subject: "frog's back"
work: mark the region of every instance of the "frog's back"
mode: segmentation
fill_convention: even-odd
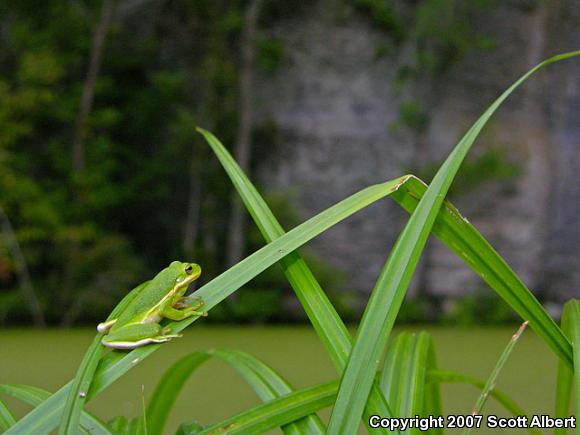
[[[170,265],[157,274],[140,292],[134,300],[130,302],[118,319],[115,326],[120,326],[130,321],[137,316],[144,315],[147,310],[156,306],[169,292],[175,285],[177,276]]]

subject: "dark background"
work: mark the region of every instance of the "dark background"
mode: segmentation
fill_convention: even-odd
[[[420,1],[341,0],[294,2],[278,0],[104,0],[1,1],[0,15],[0,324],[74,325],[101,321],[128,290],[176,259],[202,264],[204,283],[264,244],[259,234],[232,199],[234,193],[224,172],[194,128],[199,125],[211,130],[225,143],[259,187],[287,229],[361,188],[411,172],[428,181],[450,149],[493,98],[534,64],[553,54],[577,48],[580,17],[573,1],[424,0]],[[456,180],[451,195],[458,207],[495,246],[527,284],[556,315],[562,301],[578,294],[580,283],[580,184],[578,62],[574,59],[539,74],[514,95],[491,122]],[[383,201],[328,232],[306,249],[306,257],[343,317],[356,320],[406,216],[395,204]],[[513,319],[509,309],[469,270],[439,244],[430,241],[399,320],[418,322],[502,323]],[[236,298],[213,309],[208,322],[299,322],[304,316],[278,268],[271,268],[239,292]]]

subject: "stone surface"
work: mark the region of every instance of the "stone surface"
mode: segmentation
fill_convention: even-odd
[[[277,24],[271,33],[284,41],[284,60],[278,72],[261,76],[256,87],[258,104],[257,123],[276,123],[278,142],[267,162],[259,166],[259,176],[268,186],[295,192],[295,207],[304,219],[368,185],[395,178],[428,163],[440,162],[490,102],[521,74],[547,56],[576,48],[572,44],[580,39],[580,13],[571,1],[542,2],[532,8],[522,8],[520,2],[503,2],[475,19],[478,32],[494,36],[497,49],[470,53],[441,76],[415,85],[414,89],[398,91],[394,77],[407,54],[405,46],[385,57],[375,55],[388,39],[366,16],[347,8],[331,13],[327,0],[321,0],[302,10],[300,15]],[[474,156],[489,147],[501,148],[520,168],[522,174],[515,180],[487,180],[474,189],[451,198],[459,208],[490,241],[531,289],[547,300],[560,301],[580,294],[580,168],[580,126],[579,61],[573,59],[539,74],[511,97],[495,116],[473,149]],[[349,272],[348,289],[368,294],[407,216],[391,200],[377,203],[313,241],[314,250],[331,264]],[[430,240],[412,289],[443,297],[464,295],[483,286],[483,282],[439,242]],[[427,111],[429,122],[424,132],[390,128],[398,119],[401,101],[409,95],[422,102]]]

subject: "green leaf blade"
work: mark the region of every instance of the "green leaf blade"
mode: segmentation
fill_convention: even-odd
[[[526,320],[520,327],[517,332],[513,335],[497,361],[480,394],[471,414],[474,415],[480,415],[487,400],[492,391],[494,390],[500,373],[509,358],[521,336],[527,327],[528,322]],[[468,428],[464,431],[464,435],[469,435],[473,428]]]
[[[194,371],[211,356],[204,352],[195,352],[181,358],[172,365],[168,369],[161,378],[156,387],[153,393],[146,412],[148,422],[148,426],[152,434],[163,433],[165,424],[183,386]]]
[[[531,328],[536,332],[565,364],[572,368],[572,348],[568,340],[549,314],[533,294],[525,285],[491,245],[460,213],[448,200],[444,202],[433,228],[433,232],[448,248],[454,252],[486,282],[523,320],[528,320]],[[410,177],[408,181],[398,190],[392,196],[408,213],[414,210],[427,189],[426,185],[416,177]]]
[[[456,146],[438,171],[424,196],[420,201],[396,243],[376,284],[360,324],[359,331],[343,376],[329,424],[329,434],[354,434],[366,403],[379,362],[381,353],[388,339],[412,276],[440,208],[452,182],[462,162],[481,130],[500,105],[518,86],[539,69],[554,62],[580,54],[580,51],[553,57],[543,62],[522,76],[497,99],[490,106],[468,131]]]
[[[78,368],[69,390],[62,415],[59,431],[59,435],[76,435],[80,424],[81,414],[93,381],[94,376],[102,354],[102,347],[101,342],[102,334],[96,334],[96,335],[84,356]],[[106,320],[115,319],[124,309],[139,293],[149,282],[144,282],[127,294],[116,306]]]
[[[336,367],[341,370],[345,365],[352,342],[349,332],[304,260],[296,251],[280,260],[285,274],[301,302],[310,320],[322,341]],[[216,155],[232,181],[247,209],[267,242],[271,242],[283,236],[285,232],[260,194],[219,140],[211,133],[203,129],[198,128]]]
[[[32,406],[38,406],[51,397],[51,393],[40,388],[26,385],[12,384],[2,384],[0,387],[0,391],[24,402]],[[112,435],[104,423],[90,413],[83,410],[80,421],[83,433],[88,433],[96,435]]]
[[[345,325],[304,260],[298,252],[292,252],[280,261],[285,275],[296,294],[313,326],[339,373],[344,369],[352,346],[352,339]],[[262,197],[220,141],[211,133],[203,129],[198,128],[216,155],[232,181],[247,209],[267,242],[271,242],[281,237],[286,233]],[[392,415],[389,405],[382,396],[380,389],[376,387],[371,390],[371,396],[365,411],[365,418],[377,414],[387,417]],[[408,177],[402,177],[398,183],[391,189],[391,194]]]
[[[555,416],[558,418],[566,418],[569,416],[571,404],[572,387],[574,380],[574,374],[573,367],[569,367],[563,360],[559,360],[558,365],[556,388]],[[566,304],[563,309],[561,321],[561,328],[569,337],[571,332],[570,317],[570,304]],[[564,435],[568,433],[567,428],[556,428],[554,432],[557,435]]]
[[[397,180],[370,187],[350,197],[304,223],[258,251],[198,290],[197,295],[203,297],[212,307],[271,265],[278,261],[319,234],[357,211],[397,190],[409,177],[403,177]],[[111,352],[100,361],[88,394],[88,399],[101,391],[137,364],[159,348],[159,345],[150,345],[127,353]],[[64,406],[63,400],[71,389],[71,384],[67,384],[56,393],[9,429],[8,433],[36,433],[45,427],[49,431],[55,428]],[[553,62],[577,55],[577,51],[549,59],[530,72],[508,90],[507,94],[529,75],[539,68]],[[180,331],[197,319],[192,319],[172,324],[171,329],[175,332]],[[560,355],[566,355],[567,349],[571,351],[570,343],[564,338]],[[388,315],[393,323],[398,309],[394,303],[390,305],[395,312]],[[430,199],[432,207],[438,200],[435,194],[435,201]],[[553,336],[550,346],[554,347],[555,338]],[[364,390],[372,388],[364,384]],[[423,222],[429,225],[428,219]],[[567,362],[572,366],[571,360]]]
[[[436,364],[433,341],[430,335],[423,331],[418,334],[413,334],[406,332],[401,333],[389,348],[385,357],[384,368],[381,375],[380,384],[382,390],[397,417],[411,418],[416,416],[441,415],[440,402],[440,393],[438,387],[427,384],[427,370],[436,370]],[[404,433],[420,433],[420,428],[413,428]],[[430,428],[431,433],[442,433],[438,428]]]
[[[295,391],[285,379],[270,367],[251,355],[238,351],[227,351],[218,349],[212,352],[213,355],[220,358],[225,361],[241,375],[244,379],[254,390],[263,402],[267,402],[286,395],[290,394]],[[292,423],[280,427],[286,435],[301,434],[323,434],[325,431],[325,426],[316,414],[312,414]]]
[[[148,425],[152,433],[163,433],[164,425],[175,402],[185,382],[191,377],[198,367],[212,357],[221,359],[238,372],[241,376],[252,388],[263,402],[267,402],[293,392],[292,388],[282,377],[269,367],[255,358],[242,352],[218,349],[217,350],[197,351],[182,358],[172,365],[165,373],[157,385],[147,410]],[[324,427],[318,416],[312,415],[282,427],[283,432],[288,435],[299,434],[324,434]]]
[[[216,434],[225,432],[229,434],[260,434],[276,427],[284,425],[304,417],[332,404],[335,398],[338,382],[334,381],[297,391],[268,402],[264,404],[243,412],[231,418],[203,430],[198,434]]]
[[[13,414],[4,402],[0,399],[0,431],[5,431],[17,422]]]
[[[450,383],[462,383],[471,385],[480,390],[485,389],[486,381],[452,371],[438,369],[428,371],[428,381],[433,384]],[[496,388],[495,388],[490,391],[490,395],[509,412],[515,417],[529,414],[504,392]],[[541,435],[541,431],[537,428],[527,428],[531,435]]]
[[[572,390],[572,386],[575,382],[576,422],[580,417],[580,317],[580,300],[572,299],[564,305],[562,317],[562,328],[572,342],[573,352],[573,369],[566,365],[561,361],[559,362],[556,389],[556,417],[563,418],[568,418],[570,414]],[[568,433],[567,428],[556,428],[555,434],[564,434]],[[576,435],[580,434],[580,425],[576,424]]]
[[[293,251],[329,228],[369,205],[391,194],[407,177],[402,178],[371,186],[360,191],[320,213],[254,253],[220,275],[195,292],[194,295],[203,299],[205,303],[204,307],[208,311],[260,273]],[[86,399],[91,398],[107,387],[158,349],[162,345],[152,344],[135,349],[129,352],[119,351],[111,351],[100,360]],[[72,382],[64,386],[42,405],[36,408],[20,420],[8,431],[8,435],[23,433],[36,433],[47,428],[48,432],[55,428],[64,407],[63,398],[70,394]],[[177,334],[199,318],[195,317],[183,321],[170,323],[168,327],[172,332]],[[127,298],[131,297],[134,292],[130,292]]]

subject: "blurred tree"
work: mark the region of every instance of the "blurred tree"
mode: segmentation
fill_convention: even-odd
[[[166,265],[171,259],[186,257],[203,263],[205,279],[220,270],[226,254],[228,200],[231,190],[222,171],[195,132],[196,124],[218,130],[226,142],[232,142],[238,123],[239,38],[247,2],[239,0],[118,2],[111,0],[92,2],[57,0],[49,2],[0,0],[0,132],[0,204],[14,226],[15,237],[30,268],[30,285],[40,289],[38,305],[49,322],[68,325],[80,320],[99,320],[129,288]],[[19,298],[12,297],[22,269],[4,249],[0,258],[0,286],[7,313],[3,311],[5,321],[26,320]]]
[[[45,319],[31,281],[30,274],[27,263],[25,259],[10,222],[4,211],[0,207],[0,225],[2,228],[2,237],[14,261],[14,266],[18,274],[21,289],[24,297],[29,307],[35,326],[40,327],[46,326]]]
[[[94,94],[96,81],[101,67],[105,40],[112,22],[115,4],[115,0],[104,0],[102,4],[101,15],[97,26],[94,33],[90,56],[90,60],[87,74],[84,81],[73,141],[73,167],[76,172],[82,172],[85,165],[85,145],[87,133],[87,121],[93,105]]]
[[[311,6],[277,0],[102,0],[98,1],[64,0],[0,0],[0,206],[13,226],[15,240],[30,271],[27,283],[22,263],[16,260],[5,240],[0,249],[0,320],[10,322],[46,319],[47,323],[64,325],[101,320],[126,291],[179,257],[202,263],[205,281],[263,243],[260,237],[248,240],[241,206],[219,164],[196,133],[197,124],[217,132],[225,144],[236,144],[232,150],[245,172],[254,165],[252,83],[257,67],[268,73],[278,68],[284,53],[283,41],[268,36],[275,23]],[[397,43],[416,39],[416,52],[406,67],[409,77],[417,77],[417,71],[439,59],[440,52],[450,53],[445,59],[454,60],[474,37],[463,18],[470,15],[472,8],[457,0],[430,0],[406,3],[365,0],[339,0],[330,3],[353,5],[369,12]],[[277,307],[286,286],[279,273],[257,282],[255,288],[272,290],[272,306]],[[402,110],[407,126],[421,130],[428,123],[419,107],[409,105]],[[444,20],[434,19],[437,7],[449,11]],[[264,317],[272,319],[281,314],[275,308]],[[39,302],[34,302],[33,287]]]
[[[26,0],[21,2],[0,2],[3,30],[0,40],[2,51],[0,58],[0,104],[1,156],[0,197],[6,214],[15,225],[15,235],[30,266],[31,282],[39,289],[40,305],[51,322],[66,320],[72,323],[87,294],[95,291],[102,276],[114,277],[110,284],[120,292],[136,281],[136,274],[141,269],[140,262],[123,237],[105,222],[113,220],[106,211],[119,198],[110,182],[114,161],[109,152],[113,147],[110,134],[115,121],[115,109],[100,106],[87,120],[103,134],[89,139],[93,146],[87,156],[94,164],[81,179],[76,179],[70,148],[71,127],[75,120],[82,83],[82,65],[90,46],[89,17],[96,12],[82,7],[82,3],[61,1],[39,2]],[[11,287],[18,284],[16,271],[23,269],[17,262],[9,262],[2,258],[3,266],[8,272],[1,280],[3,290],[9,292]],[[6,318],[11,321],[25,316],[16,309],[19,301],[13,301],[15,309]],[[90,255],[94,250],[106,252],[98,256]],[[89,315],[101,317],[102,312]],[[122,252],[119,246],[128,246]]]
[[[254,76],[256,43],[256,37],[258,18],[261,8],[262,0],[250,0],[245,12],[241,42],[241,59],[239,87],[239,118],[235,151],[235,157],[242,170],[249,176],[249,164],[251,156],[251,136],[253,116],[253,100],[252,84]],[[243,256],[245,243],[245,217],[243,205],[235,192],[232,198],[232,207],[229,225],[227,265],[231,266],[239,262]]]

